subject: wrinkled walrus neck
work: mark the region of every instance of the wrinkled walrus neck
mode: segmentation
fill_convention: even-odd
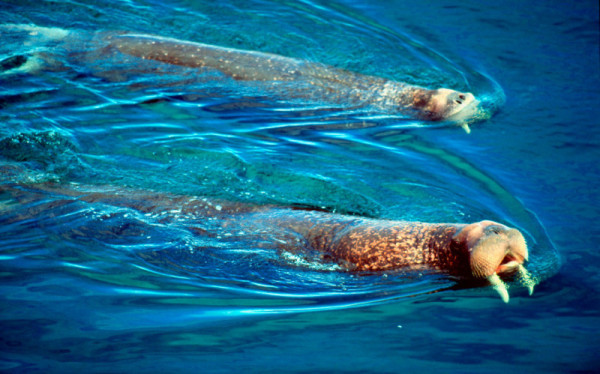
[[[424,265],[446,271],[456,275],[467,275],[469,270],[468,255],[466,248],[453,242],[452,238],[458,228],[456,225],[444,224],[433,224],[416,222],[378,221],[377,224],[367,221],[346,230],[348,231],[328,249],[337,257],[355,265],[355,270],[383,271],[418,265]]]

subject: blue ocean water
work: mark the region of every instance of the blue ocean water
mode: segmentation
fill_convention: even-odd
[[[0,3],[1,24],[27,24],[86,32],[126,30],[319,61],[345,69],[431,87],[445,87],[472,92],[498,111],[488,120],[472,124],[470,135],[452,124],[434,124],[391,115],[371,115],[324,103],[290,101],[238,82],[198,80],[183,68],[148,66],[145,73],[129,72],[115,61],[75,62],[35,36],[3,29],[0,61],[21,55],[41,54],[57,62],[53,69],[0,75],[0,162],[2,187],[51,182],[161,193],[168,207],[170,194],[198,196],[257,204],[297,205],[372,217],[439,222],[471,222],[488,218],[518,227],[527,237],[532,257],[528,268],[540,281],[531,297],[518,283],[510,286],[511,302],[505,305],[489,287],[466,287],[437,272],[360,275],[301,258],[284,258],[276,252],[252,247],[242,235],[230,237],[214,230],[210,222],[182,216],[175,206],[159,216],[104,202],[76,201],[48,192],[0,195],[0,369],[15,372],[123,372],[127,371],[376,372],[426,371],[492,373],[514,370],[521,372],[595,372],[600,365],[596,340],[600,326],[599,307],[598,217],[600,88],[598,2],[443,1],[218,1],[76,1],[62,2],[18,0]]]

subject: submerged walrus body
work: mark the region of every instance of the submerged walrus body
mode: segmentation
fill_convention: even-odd
[[[389,114],[400,114],[431,121],[447,120],[465,124],[479,113],[478,102],[471,93],[464,93],[445,88],[429,89],[383,78],[363,75],[318,63],[266,53],[228,48],[149,35],[129,33],[99,32],[93,34],[25,25],[4,26],[18,28],[36,37],[61,42],[61,46],[80,61],[91,63],[109,58],[115,65],[126,60],[132,70],[143,60],[150,60],[170,65],[203,70],[212,69],[239,81],[267,82],[263,87],[280,95],[307,99],[316,103],[333,103],[356,108],[368,108]],[[293,85],[280,85],[292,81]]]
[[[316,252],[321,253],[323,261],[334,261],[344,268],[354,271],[385,271],[418,266],[431,267],[465,279],[487,279],[500,294],[504,301],[508,301],[508,291],[499,276],[517,272],[528,287],[533,291],[533,283],[523,265],[528,258],[528,249],[522,234],[517,230],[488,220],[469,224],[428,223],[372,219],[311,210],[273,206],[259,206],[200,198],[115,189],[74,186],[32,185],[0,188],[17,199],[30,201],[38,194],[42,196],[49,193],[66,204],[72,201],[80,201],[132,208],[152,216],[162,216],[166,211],[192,221],[217,222],[217,226],[212,229],[221,233],[243,233],[244,239],[259,247],[271,248],[299,254]],[[200,236],[212,234],[193,225],[188,228]]]

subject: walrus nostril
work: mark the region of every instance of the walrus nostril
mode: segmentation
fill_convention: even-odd
[[[466,96],[462,94],[460,94],[459,97],[461,100],[465,100],[466,98]]]
[[[462,104],[462,101],[458,100],[455,100],[456,103],[461,104]]]
[[[502,231],[503,233],[503,228],[497,225],[491,225],[486,228],[486,230],[487,232],[495,234],[500,234]]]

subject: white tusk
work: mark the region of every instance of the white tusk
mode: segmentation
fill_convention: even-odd
[[[462,123],[460,123],[460,125],[467,134],[470,134],[471,132],[471,130],[468,124],[469,123],[464,122]]]
[[[493,287],[499,294],[501,298],[505,303],[509,303],[509,296],[508,291],[506,285],[495,272],[494,274],[488,277],[487,278],[490,283]]]
[[[521,279],[521,282],[528,288],[530,297],[533,293],[535,284],[536,284],[534,280],[532,279],[530,274],[527,270],[523,265],[519,265],[518,269],[518,273]]]

